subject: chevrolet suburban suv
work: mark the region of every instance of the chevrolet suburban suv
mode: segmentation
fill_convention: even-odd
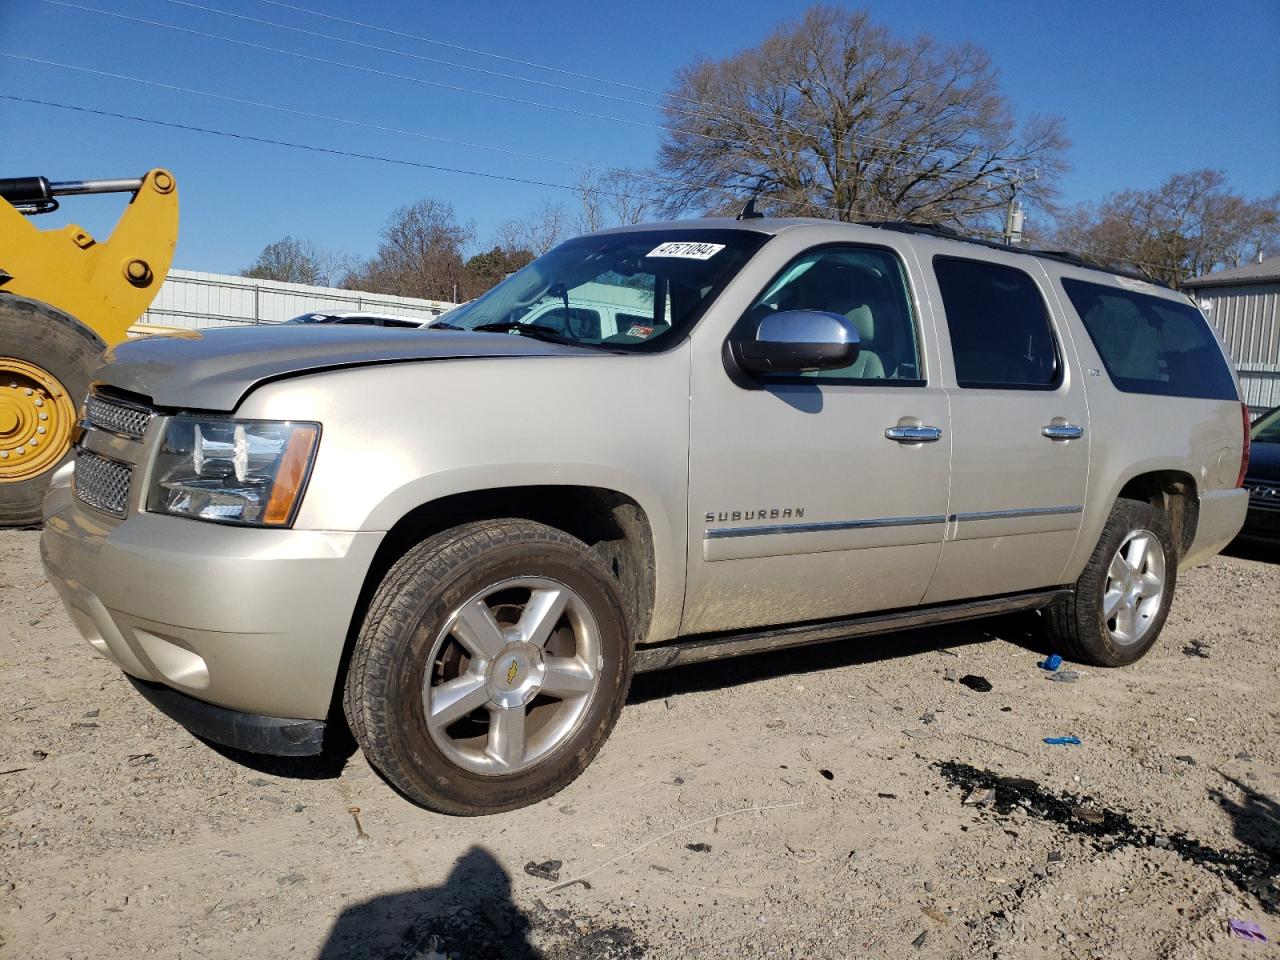
[[[546,799],[574,779],[601,748],[621,710],[633,672],[1013,611],[1036,611],[1056,649],[1086,664],[1133,664],[1153,645],[1168,615],[1179,571],[1212,557],[1242,527],[1246,416],[1231,366],[1209,325],[1184,295],[1056,253],[1012,250],[908,225],[748,219],[675,222],[607,230],[566,242],[427,330],[208,330],[198,339],[149,338],[115,347],[86,398],[76,460],[59,472],[47,498],[42,550],[47,573],[88,642],[125,672],[143,697],[200,736],[242,750],[288,755],[318,753],[345,722],[374,768],[404,795],[433,810],[474,816]],[[625,322],[583,322],[601,301],[627,305]]]

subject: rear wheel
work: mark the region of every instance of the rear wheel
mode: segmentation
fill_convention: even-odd
[[[417,803],[442,812],[466,815],[494,813],[530,804],[558,792],[580,774],[602,745],[619,714],[630,678],[630,641],[616,582],[582,542],[559,530],[526,520],[472,522],[430,538],[412,549],[391,568],[375,595],[355,645],[346,683],[344,704],[349,724],[371,764],[393,785]]]
[[[0,526],[37,524],[41,518],[41,501],[52,472],[69,458],[78,405],[87,391],[91,373],[101,359],[106,344],[81,323],[43,303],[20,297],[0,295]]]
[[[1111,668],[1135,663],[1152,647],[1164,624],[1175,593],[1177,558],[1171,529],[1163,512],[1145,502],[1119,499],[1107,521],[1098,544],[1071,597],[1046,611],[1046,621],[1051,639],[1069,658]]]

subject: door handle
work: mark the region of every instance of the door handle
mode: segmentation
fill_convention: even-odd
[[[1082,437],[1084,432],[1083,427],[1067,423],[1068,424],[1052,424],[1044,426],[1041,431],[1043,436],[1056,441],[1078,439]]]
[[[901,443],[910,443],[933,442],[939,440],[942,435],[942,429],[932,426],[892,426],[883,431],[886,438]]]

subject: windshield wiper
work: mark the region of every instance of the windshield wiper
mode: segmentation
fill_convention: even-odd
[[[517,321],[497,321],[480,324],[469,329],[475,332],[519,333],[521,335],[544,341],[577,346],[585,346],[579,341],[566,337],[556,329],[545,325],[533,324],[523,324]]]
[[[437,322],[428,325],[426,329],[461,331],[466,329],[449,323]]]

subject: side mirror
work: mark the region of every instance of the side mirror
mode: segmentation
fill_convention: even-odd
[[[854,324],[841,314],[806,310],[791,310],[768,315],[759,321],[754,337],[737,340],[733,345],[733,352],[740,368],[753,373],[784,372],[799,372],[842,368],[855,362],[860,349],[860,337]]]

